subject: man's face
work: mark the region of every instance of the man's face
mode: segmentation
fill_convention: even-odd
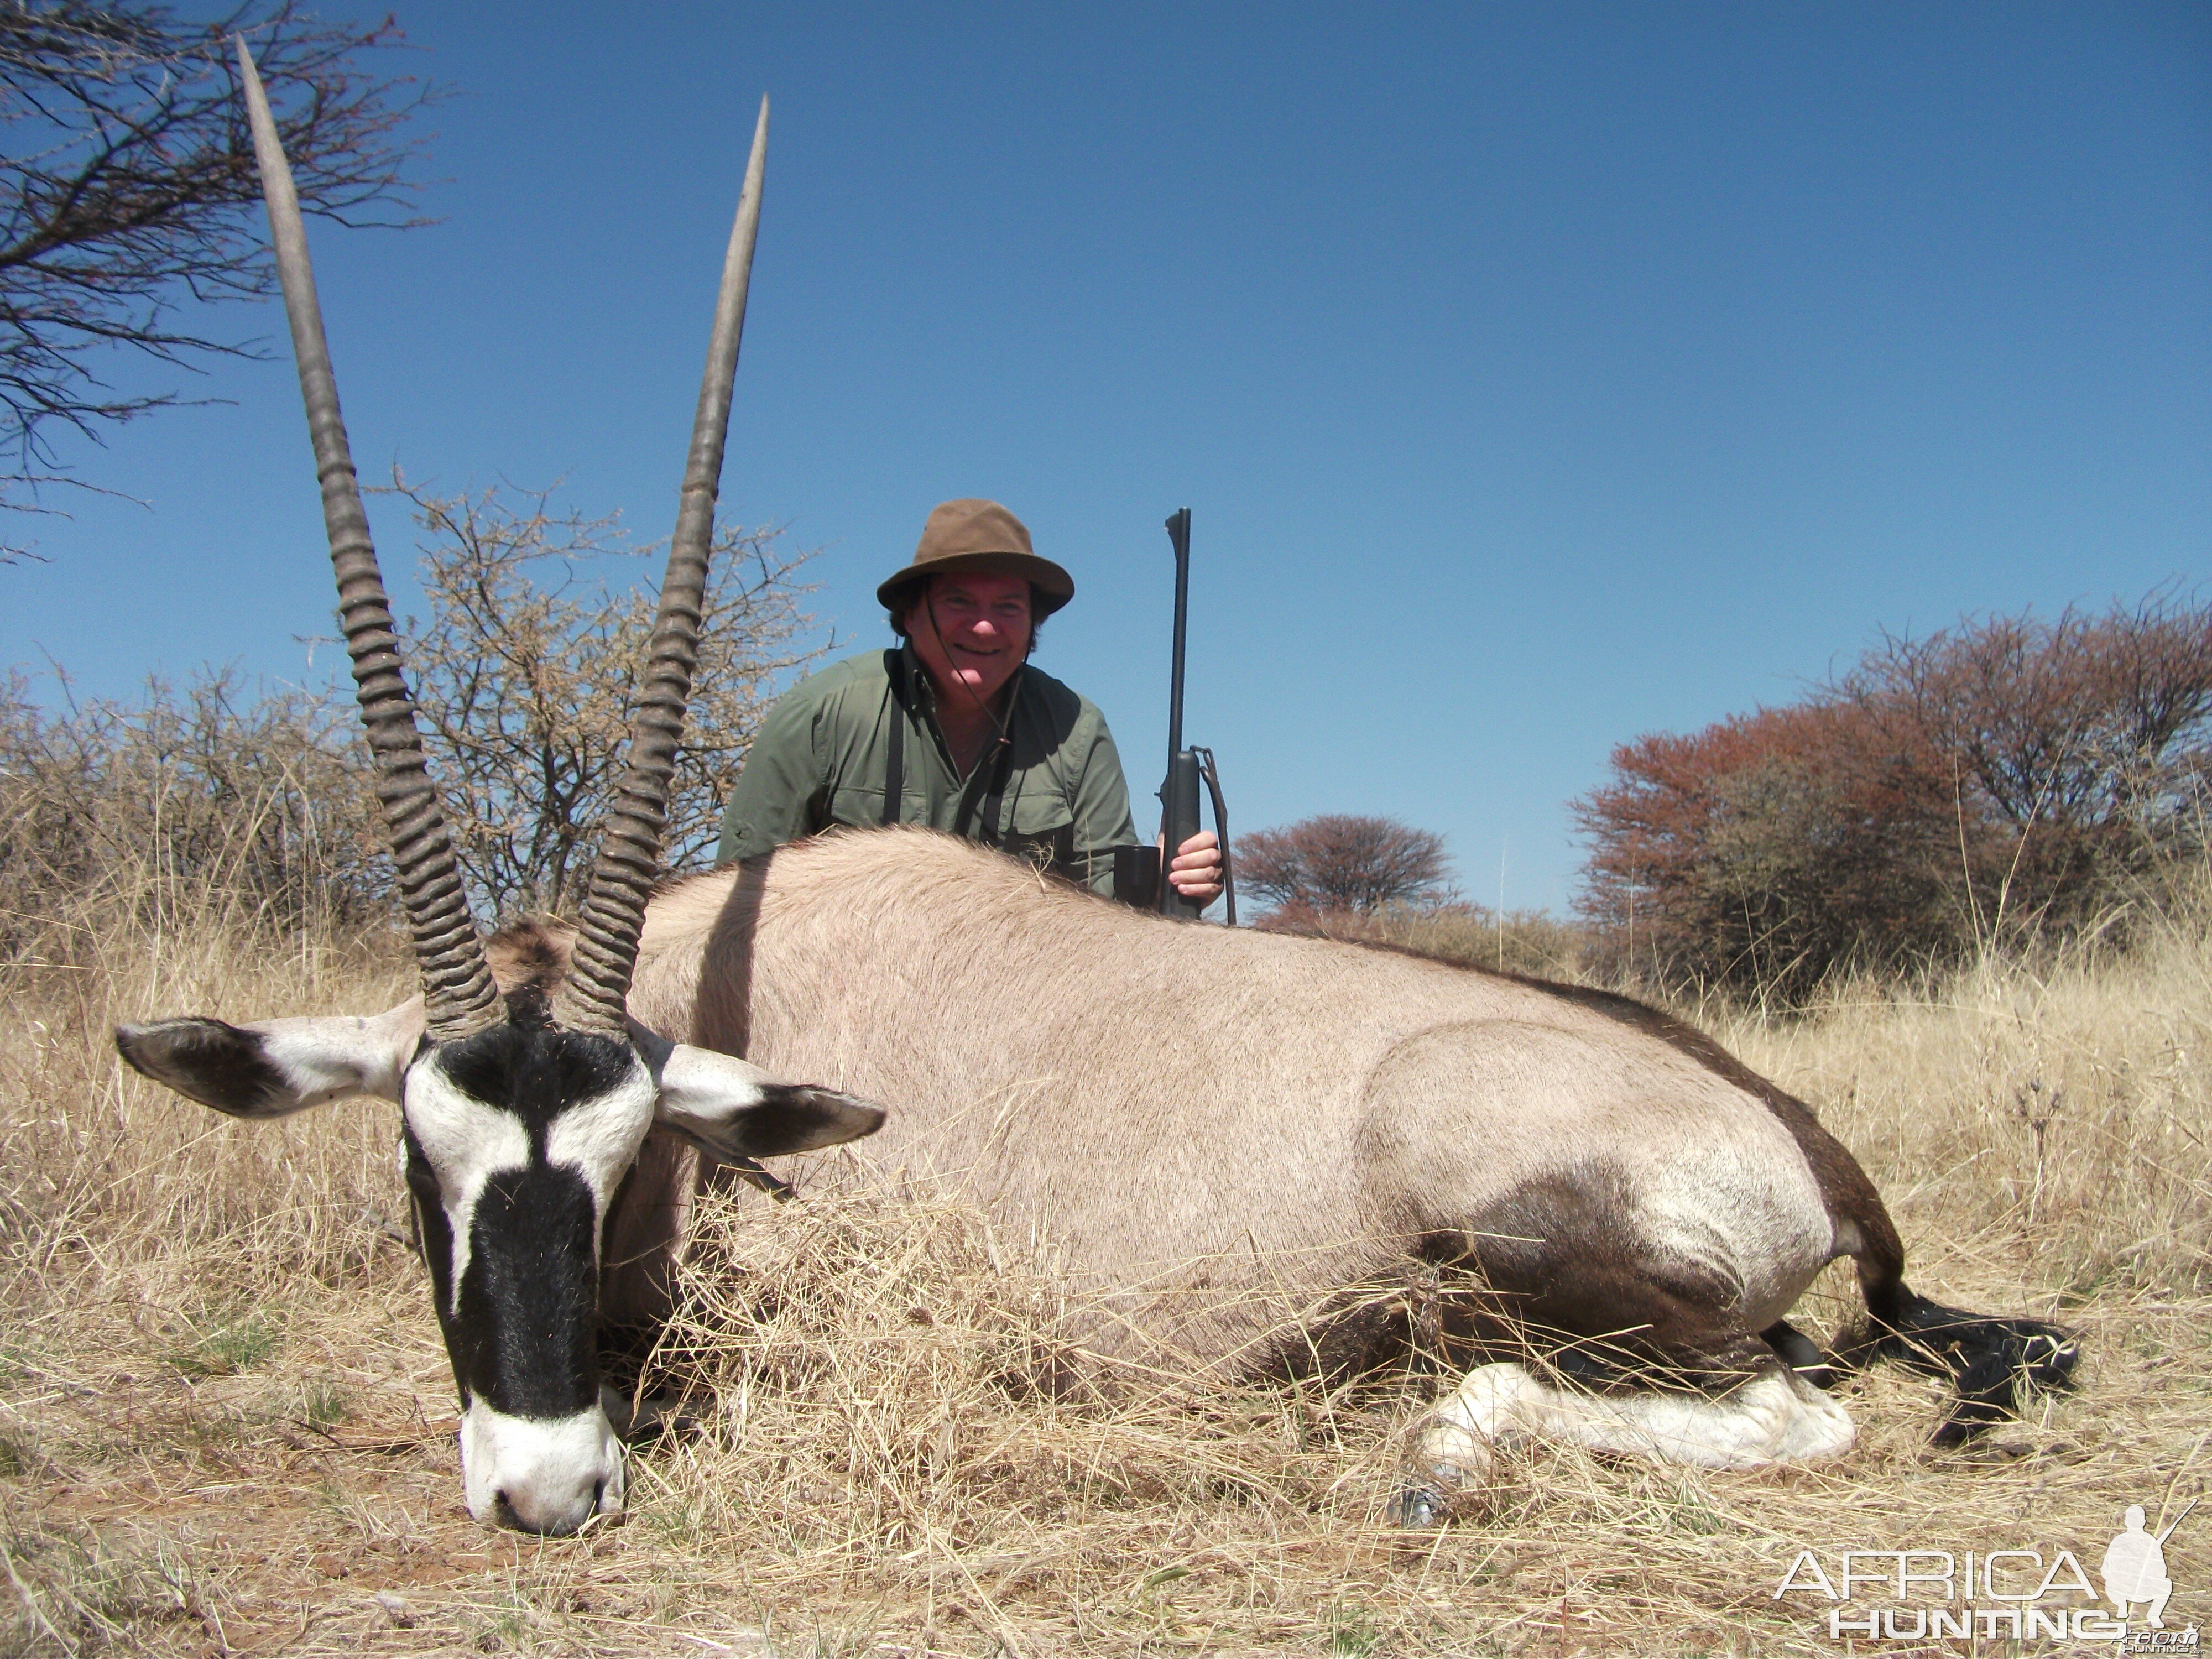
[[[1028,581],[1018,576],[983,573],[936,574],[907,615],[907,626],[916,653],[931,676],[940,698],[990,702],[1026,659],[1031,629],[1031,594]]]

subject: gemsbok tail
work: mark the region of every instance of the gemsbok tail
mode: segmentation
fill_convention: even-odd
[[[1911,1290],[1899,1274],[1866,1287],[1867,1317],[1838,1340],[1834,1358],[1838,1366],[1853,1370],[1881,1359],[1894,1359],[1925,1375],[1949,1377],[1957,1396],[1933,1441],[1938,1446],[1960,1445],[1992,1425],[2017,1416],[2033,1391],[2070,1389],[2081,1352],[2077,1338],[2062,1328],[2037,1319],[1984,1316],[1942,1305]]]
[[[1876,1188],[1857,1161],[1800,1100],[1743,1070],[1796,1139],[1821,1190],[1842,1253],[1853,1256],[1867,1310],[1864,1319],[1838,1335],[1832,1355],[1825,1355],[1786,1322],[1765,1333],[1767,1341],[1807,1380],[1827,1388],[1841,1375],[1888,1358],[1926,1375],[1950,1379],[1957,1396],[1933,1439],[1938,1446],[1959,1446],[1996,1423],[2018,1416],[2033,1391],[2069,1389],[2080,1357],[2079,1339],[2060,1326],[2032,1318],[1988,1317],[1943,1305],[1913,1291],[1903,1279],[1904,1246]]]

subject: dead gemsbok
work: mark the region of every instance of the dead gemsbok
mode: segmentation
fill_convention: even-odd
[[[647,891],[657,873],[663,806],[696,662],[697,628],[763,181],[768,112],[763,101],[720,287],[680,505],[621,795],[595,865],[573,971],[553,996],[501,999],[488,969],[423,756],[344,432],[289,170],[244,40],[240,60],[318,468],[343,623],[422,984],[422,995],[374,1018],[281,1018],[244,1028],[199,1018],[119,1028],[117,1043],[129,1063],[191,1097],[240,1117],[274,1117],[351,1095],[380,1096],[402,1106],[408,1182],[464,1413],[459,1440],[471,1513],[541,1533],[567,1533],[623,1499],[623,1451],[600,1402],[596,1354],[599,1241],[611,1200],[656,1121],[727,1158],[807,1150],[872,1133],[884,1113],[842,1094],[775,1084],[746,1062],[627,1029],[623,1008]]]
[[[1233,1373],[1370,1368],[1416,1343],[1468,1370],[1427,1428],[1400,1516],[1432,1516],[1443,1487],[1485,1469],[1500,1437],[1561,1437],[1595,1449],[1733,1468],[1831,1455],[1853,1442],[1850,1418],[1822,1389],[1841,1366],[1889,1356],[1958,1385],[1938,1440],[1952,1443],[2014,1411],[2026,1389],[2065,1385],[2078,1356],[2068,1334],[2034,1319],[1982,1318],[1937,1304],[1907,1288],[1901,1240],[1871,1180],[1809,1109],[1690,1028],[1625,998],[1342,943],[1168,921],[1048,882],[1010,857],[910,828],[830,836],[665,888],[649,908],[629,1010],[640,1024],[891,1104],[886,1127],[856,1153],[894,1179],[955,1181],[1022,1237],[1050,1238],[1089,1310],[1073,1356]],[[1824,1266],[1853,1257],[1868,1315],[1830,1360],[1786,1316]],[[530,925],[492,942],[495,969],[558,978],[566,933]],[[659,1154],[646,1158],[617,1209],[683,1208],[692,1174]]]

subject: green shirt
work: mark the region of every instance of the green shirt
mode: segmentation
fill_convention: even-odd
[[[780,699],[760,726],[727,804],[716,862],[726,863],[837,825],[871,827],[890,821],[927,825],[1016,853],[1110,897],[1113,890],[1112,848],[1136,843],[1122,768],[1108,727],[1095,704],[1030,665],[1018,671],[1004,740],[988,750],[966,781],[959,778],[934,716],[933,684],[908,647],[856,655],[811,676]],[[894,720],[902,732],[901,800],[888,821],[884,804]]]

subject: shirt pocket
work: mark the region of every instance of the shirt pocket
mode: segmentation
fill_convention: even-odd
[[[1064,878],[1081,882],[1087,878],[1076,855],[1074,822],[1066,802],[1054,793],[1018,798],[1001,833],[1000,843],[1004,850]]]
[[[1004,833],[1009,841],[1055,840],[1064,830],[1072,839],[1074,818],[1067,803],[1057,791],[1027,789],[1017,795],[1004,821]]]
[[[884,823],[884,790],[880,784],[874,786],[839,786],[830,792],[826,811],[829,824],[860,828],[878,827]]]

